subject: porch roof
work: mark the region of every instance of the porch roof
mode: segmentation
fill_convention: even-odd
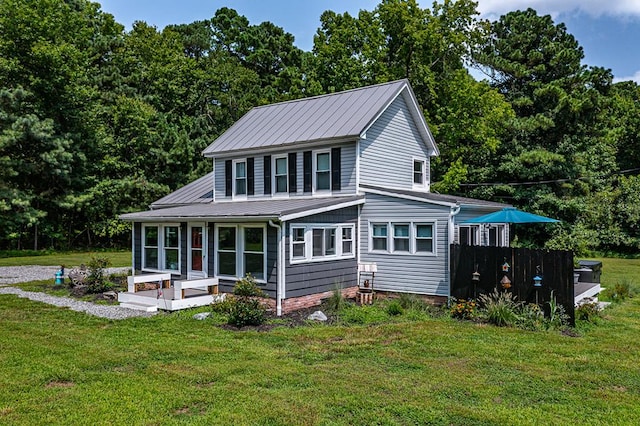
[[[345,196],[314,198],[301,198],[274,200],[233,201],[225,202],[212,202],[205,204],[200,203],[125,214],[121,215],[120,218],[127,221],[162,221],[192,219],[244,220],[251,219],[268,219],[289,220],[357,205],[364,203],[364,196]]]
[[[483,200],[451,195],[417,191],[385,188],[371,185],[361,184],[360,186],[365,192],[382,193],[388,195],[416,199],[421,201],[432,202],[437,204],[441,204],[453,206],[457,205],[466,206],[500,208],[510,207],[510,205],[502,203]]]

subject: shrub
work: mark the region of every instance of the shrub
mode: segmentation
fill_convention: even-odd
[[[266,319],[266,309],[258,298],[267,296],[258,286],[254,278],[249,273],[245,277],[237,282],[234,288],[234,297],[229,299],[229,303],[220,308],[228,309],[228,324],[240,327],[251,325],[255,326],[263,324]]]
[[[452,299],[450,305],[450,313],[453,318],[462,319],[471,319],[477,316],[477,305],[475,301],[470,299],[469,301],[462,299],[458,300]]]
[[[403,308],[398,300],[393,300],[387,305],[386,310],[387,314],[391,316],[396,316],[401,315],[405,312]]]
[[[547,328],[554,329],[559,329],[567,326],[569,322],[569,317],[566,313],[565,309],[563,305],[557,303],[555,296],[553,291],[551,291],[551,299],[548,303],[550,311],[548,320],[546,322]]]
[[[545,323],[544,313],[540,306],[536,304],[523,304],[518,313],[518,320],[517,324],[519,328],[530,330],[539,330],[544,329]]]
[[[479,299],[483,306],[483,313],[486,317],[487,321],[498,326],[511,326],[516,324],[519,319],[517,312],[521,304],[516,302],[516,298],[511,292],[499,292],[497,288],[490,294],[482,294]]]
[[[615,283],[613,287],[606,288],[602,293],[603,297],[613,302],[621,302],[630,297],[632,297],[631,284],[628,280],[623,280],[625,281]]]
[[[576,308],[575,313],[576,319],[591,323],[595,323],[600,318],[601,312],[599,306],[597,302],[592,301],[590,302],[582,303]]]
[[[429,312],[432,308],[432,306],[428,304],[423,300],[414,294],[406,293],[401,293],[397,300],[400,304],[403,309],[408,310],[414,310],[424,312]]]
[[[100,257],[92,256],[87,265],[89,272],[86,280],[87,290],[88,293],[99,293],[107,291],[113,287],[113,284],[105,279],[105,270],[110,264],[110,260],[105,257]]]
[[[326,300],[327,306],[328,309],[336,313],[342,311],[347,304],[347,302],[343,296],[340,286],[336,286],[333,291],[331,296]]]

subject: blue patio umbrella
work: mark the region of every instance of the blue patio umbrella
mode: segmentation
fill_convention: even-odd
[[[460,224],[498,223],[511,223],[515,224],[522,223],[550,223],[561,222],[558,220],[522,211],[512,207],[506,207],[501,210],[461,222]]]

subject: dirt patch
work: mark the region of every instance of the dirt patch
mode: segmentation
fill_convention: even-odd
[[[68,381],[50,381],[52,382],[47,383],[46,388],[69,388],[75,386],[75,383]]]

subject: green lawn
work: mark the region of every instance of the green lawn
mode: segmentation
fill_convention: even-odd
[[[612,306],[598,326],[582,327],[580,338],[553,332],[531,332],[439,318],[371,326],[310,326],[294,328],[281,327],[267,332],[236,332],[215,327],[212,320],[192,321],[190,311],[141,319],[111,321],[0,294],[0,424],[242,424],[285,425],[390,424],[494,425],[519,424],[637,424],[640,406],[640,296]],[[606,261],[604,279],[622,279],[636,273],[640,260]]]
[[[0,258],[0,267],[5,266],[39,265],[46,266],[55,266],[64,265],[68,267],[72,267],[87,263],[91,258],[91,256],[104,257],[110,259],[112,267],[130,267],[132,263],[131,251],[110,251],[108,252],[81,252],[59,253],[49,255],[35,256]]]

